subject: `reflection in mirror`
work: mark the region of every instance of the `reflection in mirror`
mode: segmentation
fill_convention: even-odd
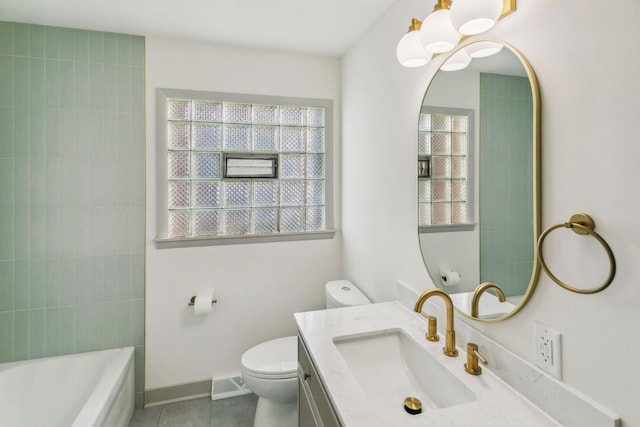
[[[420,112],[418,135],[418,212],[420,243],[425,263],[434,283],[449,294],[459,311],[471,317],[472,304],[478,313],[472,317],[482,320],[504,319],[514,314],[528,301],[535,286],[539,270],[534,246],[539,235],[540,206],[539,135],[539,94],[535,76],[526,59],[511,46],[498,42],[479,41],[463,47],[465,54],[455,52],[451,54],[429,84]],[[478,288],[485,282],[497,283],[499,290],[493,286]],[[507,299],[501,302],[500,289]]]

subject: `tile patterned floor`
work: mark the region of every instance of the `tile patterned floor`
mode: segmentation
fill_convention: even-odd
[[[131,421],[128,427],[252,427],[257,401],[257,395],[249,394],[236,397],[212,401],[208,398],[203,398],[144,409],[139,409],[135,411]]]

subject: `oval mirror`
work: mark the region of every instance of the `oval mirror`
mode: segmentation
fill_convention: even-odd
[[[426,266],[435,284],[449,294],[457,309],[464,314],[475,319],[488,321],[509,318],[524,306],[534,290],[539,271],[535,247],[540,231],[540,190],[539,91],[534,73],[526,58],[514,48],[502,42],[484,40],[463,46],[450,54],[429,84],[420,111],[418,134],[418,224],[420,244]]]

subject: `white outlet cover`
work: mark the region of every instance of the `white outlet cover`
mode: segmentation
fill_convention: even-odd
[[[561,350],[561,333],[552,329],[541,323],[536,321],[534,331],[534,364],[553,376],[560,380],[561,376],[562,355]]]

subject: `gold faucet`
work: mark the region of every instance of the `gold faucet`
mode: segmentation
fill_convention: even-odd
[[[421,294],[414,307],[414,311],[418,313],[422,313],[422,308],[426,300],[435,295],[439,296],[445,301],[447,317],[446,334],[446,341],[445,346],[443,349],[444,354],[451,357],[455,357],[459,354],[456,348],[454,325],[454,315],[453,304],[448,294],[439,289],[429,289]],[[433,325],[433,331],[435,331],[435,317],[433,323],[430,321],[429,326],[430,334],[426,337],[431,341],[437,341],[437,339],[431,339],[430,337]]]
[[[493,289],[495,292],[500,302],[505,302],[506,298],[501,288],[497,284],[489,282],[484,282],[475,289],[471,304],[471,317],[478,318],[479,314],[478,306],[480,297],[483,292],[489,289]]]
[[[488,361],[479,353],[478,349],[478,345],[471,343],[467,343],[467,362],[464,366],[466,372],[472,375],[480,375],[482,372],[482,370],[478,363],[479,359],[484,365],[488,365]]]

